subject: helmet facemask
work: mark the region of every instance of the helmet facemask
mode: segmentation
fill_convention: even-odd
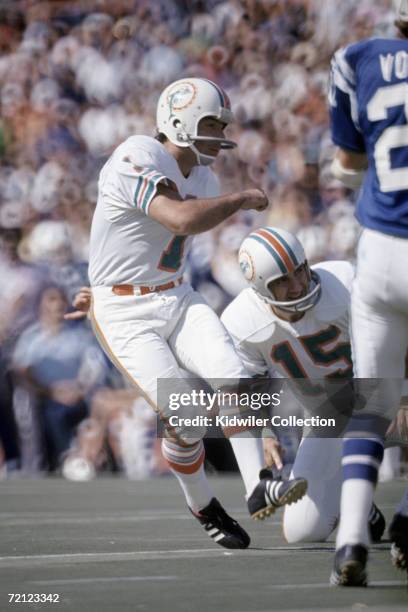
[[[200,152],[196,146],[196,142],[212,142],[220,144],[220,149],[231,149],[236,147],[236,143],[230,140],[223,138],[205,135],[188,134],[179,120],[177,118],[174,122],[177,130],[177,138],[181,146],[187,143],[188,147],[192,150],[196,157],[197,161],[197,165],[201,165],[205,166],[210,165],[215,161],[216,157]],[[221,120],[217,117],[207,116],[219,121]],[[197,125],[197,132],[199,129],[199,125]],[[202,117],[200,120],[207,117]]]
[[[280,278],[275,276],[266,280],[265,285],[266,292],[264,295],[257,292],[264,301],[273,306],[287,313],[296,314],[303,313],[309,310],[315,306],[319,300],[321,295],[321,284],[319,276],[315,271],[311,270],[306,260],[298,267],[306,266],[308,281],[309,282],[306,294],[303,296],[294,300],[286,301],[277,300],[273,294],[271,284]]]
[[[275,308],[287,313],[296,314],[305,312],[314,306],[319,300],[321,293],[321,284],[318,274],[310,269],[303,247],[297,237],[284,229],[265,226],[250,233],[241,245],[239,253],[239,263],[244,276],[252,288],[262,300]],[[293,295],[293,291],[289,289],[284,292],[279,292],[281,299],[277,299],[272,283],[298,273],[303,268],[306,272],[306,277],[302,274],[303,296],[290,300],[282,299],[289,295]]]

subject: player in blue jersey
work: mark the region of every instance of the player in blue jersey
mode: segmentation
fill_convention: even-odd
[[[367,39],[339,50],[333,57],[329,98],[333,141],[338,146],[332,168],[335,176],[352,188],[360,187],[356,215],[363,228],[358,248],[357,271],[352,294],[352,340],[355,374],[357,378],[376,379],[380,381],[361,416],[353,419],[353,426],[343,446],[343,482],[341,500],[341,515],[336,544],[336,554],[331,580],[333,584],[356,586],[367,584],[366,564],[369,541],[367,522],[383,452],[382,431],[361,437],[361,431],[367,431],[367,413],[382,414],[385,430],[388,417],[392,418],[398,408],[405,365],[404,360],[408,344],[408,285],[406,278],[408,263],[408,0],[399,0],[395,3],[398,37],[394,39]],[[408,504],[405,496],[394,517],[390,529],[396,565],[407,568],[408,555]]]

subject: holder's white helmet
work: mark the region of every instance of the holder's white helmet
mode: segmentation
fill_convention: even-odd
[[[227,94],[217,85],[209,80],[201,78],[185,78],[172,83],[163,91],[159,99],[157,109],[157,128],[159,133],[163,133],[172,143],[180,147],[190,147],[196,155],[198,164],[203,165],[210,165],[216,157],[201,154],[195,146],[195,141],[218,141],[223,149],[228,149],[236,146],[235,142],[221,138],[213,138],[198,135],[198,125],[201,119],[208,117],[213,117],[226,124],[234,120]]]
[[[286,312],[295,313],[304,312],[310,309],[318,302],[321,292],[321,284],[318,274],[310,269],[302,245],[294,235],[287,231],[272,227],[263,227],[249,234],[240,247],[239,256],[239,264],[246,279],[257,294],[266,302]],[[309,278],[309,287],[306,295],[298,299],[284,302],[276,300],[268,286],[273,281],[295,271],[299,267],[306,264]]]
[[[394,8],[397,22],[398,21],[399,21],[408,23],[408,0],[394,0]]]

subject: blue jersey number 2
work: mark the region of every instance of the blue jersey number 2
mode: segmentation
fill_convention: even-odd
[[[391,168],[391,150],[397,148],[408,147],[408,125],[394,125],[385,128],[375,144],[374,153],[375,165],[381,191],[385,193],[395,191],[408,189],[408,167]],[[386,120],[388,109],[395,106],[404,106],[405,117],[408,122],[408,86],[405,82],[399,84],[380,87],[372,97],[367,106],[367,116],[370,121],[377,121]]]

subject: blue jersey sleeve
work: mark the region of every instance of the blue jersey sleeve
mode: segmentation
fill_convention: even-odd
[[[408,77],[408,39],[390,39],[374,37],[357,42],[337,51],[333,58],[331,68],[331,84],[329,94],[332,136],[334,144],[343,149],[366,154],[368,165],[357,201],[356,217],[364,227],[397,236],[408,237],[408,114],[407,99]]]
[[[331,67],[329,89],[329,101],[331,128],[333,142],[339,147],[361,153],[365,153],[365,145],[359,122],[359,115],[356,91],[356,84],[355,73],[348,56],[349,47],[338,50],[332,60]]]

